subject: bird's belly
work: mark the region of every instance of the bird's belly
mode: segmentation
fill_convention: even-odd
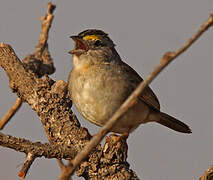
[[[91,87],[89,83],[85,83],[82,89],[75,93],[75,94],[72,98],[75,105],[78,110],[84,117],[85,118],[93,123],[97,124],[95,125],[103,126],[113,113],[120,105],[121,103],[118,101],[113,99],[109,93],[102,87],[100,87],[96,88],[95,86]]]
[[[141,101],[138,101],[137,103],[128,110],[127,111],[118,121],[113,127],[111,131],[122,134],[127,132],[130,133],[133,131],[141,124],[149,122],[149,121],[148,117],[150,113],[150,109],[149,108],[146,104]]]
[[[109,73],[100,72],[93,74],[85,72],[82,76],[79,72],[78,76],[70,76],[72,77],[70,85],[71,93],[71,97],[78,111],[82,114],[84,118],[93,123],[99,126],[103,126],[115,112],[122,104],[131,93],[133,89],[129,87],[126,81],[123,77],[118,75],[111,77]],[[119,122],[114,125],[112,131],[118,133],[131,132],[138,126],[142,123],[147,122],[147,117],[149,113],[149,109],[147,105],[142,102],[143,101],[138,100],[138,102],[125,113],[119,120]],[[94,72],[93,70],[89,72]]]
[[[75,101],[74,102],[78,110],[83,116],[85,118],[89,121],[99,126],[103,126],[109,119],[120,106],[124,101],[124,100],[119,102],[119,100],[115,101],[109,97],[107,101],[104,97],[100,98],[96,91],[96,93],[86,88],[79,92],[75,97],[79,99]],[[113,127],[111,130],[113,132],[122,134],[126,132],[131,132],[136,128],[142,123],[144,123],[148,122],[149,108],[146,104],[141,101],[139,101],[125,113]],[[99,93],[101,93],[100,91],[99,89]]]

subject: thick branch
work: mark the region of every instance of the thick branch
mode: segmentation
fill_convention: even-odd
[[[72,103],[67,94],[67,86],[65,82],[61,81],[54,83],[54,81],[47,77],[40,79],[30,72],[27,72],[20,61],[15,54],[11,47],[2,43],[0,49],[0,64],[5,70],[9,78],[11,88],[21,99],[29,104],[37,113],[40,118],[49,140],[52,144],[56,144],[72,149],[73,151],[80,152],[85,145],[87,144],[91,137],[86,129],[81,127],[73,112],[72,114],[71,107]],[[127,147],[124,141],[118,147],[115,142],[110,143],[106,142],[108,151],[104,151],[99,145],[95,148],[93,150],[88,159],[82,163],[78,169],[77,174],[86,178],[87,179],[97,179],[97,177],[101,177],[105,179],[110,179],[113,177],[124,177],[121,179],[137,179],[137,177],[133,171],[129,169],[129,165],[126,161],[127,153]]]
[[[14,137],[9,135],[6,135],[0,132],[0,145],[4,147],[10,148],[16,151],[25,153],[26,155],[30,153],[34,155],[36,157],[40,157],[44,156],[46,158],[53,158],[62,159],[62,158],[66,159],[70,159],[74,158],[77,153],[78,152],[71,150],[73,149],[63,147],[59,145],[52,145],[47,143],[43,144],[39,142],[32,142],[28,140],[21,138]]]
[[[37,45],[35,53],[26,56],[24,60],[22,61],[24,65],[25,69],[33,71],[39,78],[45,74],[50,74],[54,73],[55,69],[53,63],[53,61],[51,57],[48,49],[48,45],[47,43],[49,30],[51,26],[54,17],[53,14],[54,10],[56,6],[50,3],[48,3],[47,8],[47,12],[46,16],[41,18],[42,29],[41,30],[40,38]],[[20,98],[17,98],[16,102],[14,104],[11,108],[2,118],[0,122],[0,129],[3,129],[4,127],[21,106],[22,102]]]

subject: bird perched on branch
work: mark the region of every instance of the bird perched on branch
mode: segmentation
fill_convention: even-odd
[[[68,89],[73,102],[78,110],[83,116],[87,120],[99,126],[103,126],[134,90],[143,80],[137,73],[137,72],[124,62],[121,59],[115,48],[115,45],[106,33],[100,30],[90,29],[82,32],[75,36],[70,36],[75,42],[75,48],[69,52],[73,55],[73,68],[69,76],[68,83]],[[128,109],[126,113],[120,117],[119,121],[114,125],[111,131],[116,133],[128,135],[141,124],[152,122],[156,122],[176,131],[184,133],[191,133],[190,129],[186,124],[167,114],[160,111],[160,105],[158,99],[151,89],[148,86],[141,94],[133,106]]]

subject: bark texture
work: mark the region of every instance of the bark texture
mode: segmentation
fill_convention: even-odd
[[[34,72],[26,68],[22,62],[18,58],[13,50],[9,45],[1,44],[0,51],[0,65],[6,72],[9,78],[9,83],[12,90],[24,102],[28,103],[34,111],[36,111],[43,125],[45,131],[51,144],[55,145],[59,145],[64,148],[73,152],[74,155],[82,150],[86,143],[90,140],[91,136],[86,128],[81,127],[76,117],[71,110],[72,103],[67,94],[67,84],[63,81],[60,80],[56,82],[46,76],[42,79],[37,76]],[[86,179],[138,179],[136,175],[129,167],[129,165],[126,160],[127,156],[127,145],[125,141],[119,141],[117,136],[112,136],[107,138],[103,148],[99,145],[95,148],[88,158],[88,159],[83,162],[77,170],[77,175],[85,178]],[[62,158],[67,158],[64,154]]]

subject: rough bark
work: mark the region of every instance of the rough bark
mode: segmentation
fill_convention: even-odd
[[[86,128],[82,128],[76,117],[71,110],[72,103],[67,94],[67,88],[66,83],[62,81],[54,82],[53,80],[46,76],[42,79],[38,77],[31,71],[25,68],[22,62],[18,58],[13,50],[9,45],[1,44],[0,51],[0,65],[6,72],[9,78],[9,83],[12,90],[15,93],[25,102],[29,104],[34,111],[36,111],[42,123],[49,140],[54,145],[59,145],[74,152],[80,152],[85,145],[90,139],[91,137]],[[112,136],[112,138],[107,138],[106,142],[102,149],[99,144],[90,155],[88,159],[81,164],[77,171],[77,176],[82,176],[86,179],[138,179],[136,175],[129,167],[129,165],[126,160],[127,156],[127,145],[125,141],[118,141],[116,136]]]

